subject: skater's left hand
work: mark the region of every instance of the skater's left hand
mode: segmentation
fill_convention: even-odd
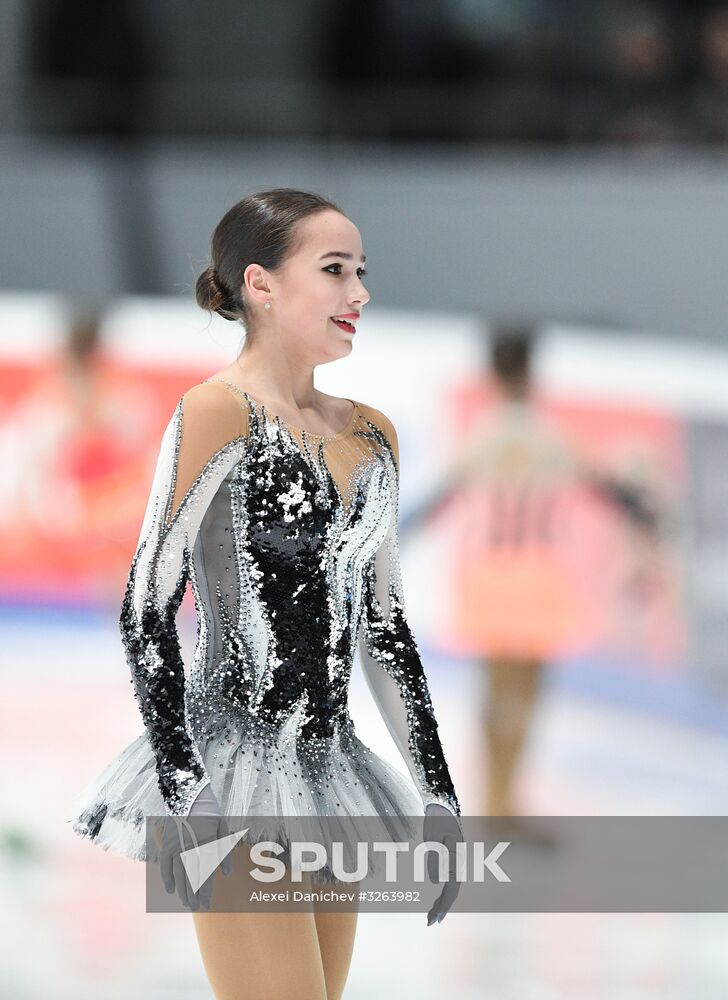
[[[458,817],[445,807],[435,803],[431,803],[426,806],[423,830],[423,841],[431,841],[444,844],[449,852],[447,880],[440,895],[435,901],[428,915],[428,927],[436,921],[441,922],[452,906],[459,893],[460,884],[456,877],[456,843],[464,841],[463,831]],[[439,882],[439,859],[432,851],[427,857],[428,876],[432,882]]]

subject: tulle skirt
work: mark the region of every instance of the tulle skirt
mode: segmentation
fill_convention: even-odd
[[[304,817],[309,837],[327,845],[331,837],[332,824],[318,821],[321,817],[346,817],[347,835],[356,835],[359,827],[362,841],[371,837],[372,826],[365,817],[380,817],[380,826],[392,840],[410,840],[421,834],[423,828],[412,818],[424,816],[422,802],[413,785],[405,776],[368,748],[351,730],[340,740],[280,743],[250,742],[250,733],[229,727],[197,743],[222,813],[232,817],[266,817],[252,827],[256,840],[269,839],[285,845],[290,837],[286,817]],[[146,817],[164,817],[167,813],[158,785],[153,752],[145,729],[80,793],[67,820],[75,831],[105,849],[135,860],[158,861],[158,843],[147,835]],[[301,835],[296,825],[293,838]]]

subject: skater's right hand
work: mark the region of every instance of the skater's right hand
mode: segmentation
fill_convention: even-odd
[[[165,889],[170,894],[176,892],[183,905],[192,910],[209,909],[216,870],[194,893],[180,856],[182,852],[228,835],[229,831],[209,781],[195,799],[187,817],[167,816],[164,822],[164,832],[160,857],[160,872]],[[232,869],[231,853],[226,853],[221,865],[223,873],[227,875]]]

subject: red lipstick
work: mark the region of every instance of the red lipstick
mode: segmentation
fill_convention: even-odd
[[[355,333],[356,331],[354,324],[349,320],[356,320],[360,314],[352,313],[331,318],[333,323],[340,329],[350,333]]]

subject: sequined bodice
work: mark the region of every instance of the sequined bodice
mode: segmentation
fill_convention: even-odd
[[[318,746],[353,752],[357,739],[348,709],[349,680],[357,646],[370,684],[425,802],[439,801],[453,811],[460,811],[442,752],[419,653],[405,617],[396,535],[399,472],[391,425],[381,412],[356,401],[349,424],[341,433],[323,437],[290,426],[237,386],[215,378],[194,388],[178,405],[166,431],[122,609],[121,626],[138,698],[155,751],[160,787],[169,811],[184,814],[206,778],[198,746],[206,737],[229,729],[281,749]],[[174,618],[188,581],[193,588],[198,614],[198,639],[187,679],[179,650]]]
[[[396,468],[384,434],[365,420],[357,407],[346,433],[326,438],[297,432],[242,392],[248,411],[249,442],[244,455],[227,473],[204,515],[192,554],[193,582],[204,627],[193,664],[194,722],[213,724],[231,710],[254,715],[277,728],[289,725],[294,714],[300,738],[332,737],[338,728],[348,727],[347,691],[361,614],[365,569],[386,536],[396,495]]]

